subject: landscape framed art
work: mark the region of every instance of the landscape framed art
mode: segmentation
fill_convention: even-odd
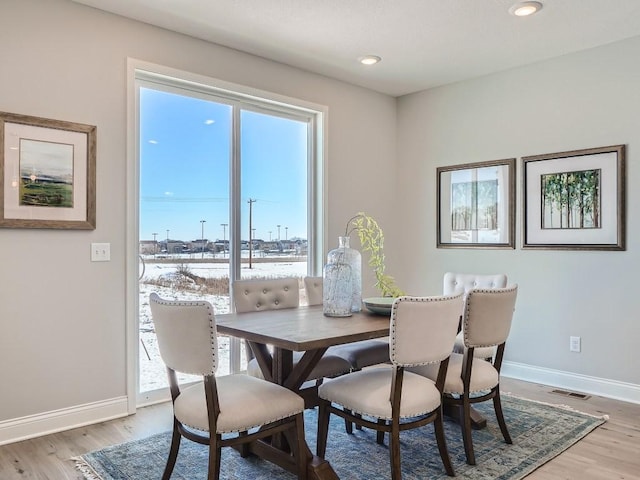
[[[515,248],[515,158],[447,166],[437,168],[437,248]]]
[[[96,126],[16,114],[0,112],[0,227],[21,228],[95,229],[96,221],[95,187],[96,181]]]
[[[625,145],[610,146],[542,155],[523,157],[523,248],[533,248],[579,250],[625,250]]]

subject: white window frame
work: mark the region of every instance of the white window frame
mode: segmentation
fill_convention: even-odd
[[[237,132],[240,110],[250,110],[300,120],[305,117],[307,123],[310,158],[308,164],[308,271],[310,275],[319,275],[322,269],[326,238],[325,217],[326,206],[325,167],[327,107],[309,102],[163,66],[129,58],[127,62],[127,179],[126,276],[125,282],[126,294],[125,310],[127,330],[127,393],[129,413],[134,413],[137,407],[169,399],[169,388],[140,395],[139,390],[139,303],[138,282],[140,165],[139,152],[139,88],[143,86],[179,93],[189,90],[193,94],[234,106],[233,131]],[[238,144],[240,139],[237,134],[232,139],[234,156],[231,160],[230,185],[230,227],[235,224],[237,231],[229,231],[230,238],[240,238],[239,209],[233,207],[240,204],[239,192],[240,164]],[[237,339],[231,343],[231,372],[240,368],[240,343]],[[238,251],[236,260],[231,258],[230,279],[240,278],[240,260]]]

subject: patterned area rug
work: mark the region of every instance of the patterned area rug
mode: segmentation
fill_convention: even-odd
[[[459,426],[451,421],[445,421],[447,443],[457,478],[480,480],[489,479],[512,480],[521,479],[578,441],[606,420],[566,408],[520,399],[503,394],[503,408],[507,424],[514,443],[510,445],[505,444],[494,416],[491,401],[476,406],[487,419],[488,428],[473,432],[477,466],[470,466],[466,464]],[[170,433],[166,432],[144,439],[110,447],[76,458],[78,467],[88,479],[111,480],[156,480],[161,478],[169,449]],[[366,480],[390,477],[388,444],[381,446],[375,442],[375,432],[368,430],[357,431],[352,435],[346,434],[342,420],[332,415],[326,457],[341,479]],[[446,479],[434,438],[432,424],[422,428],[401,432],[402,471],[404,480]],[[245,459],[232,449],[224,448],[222,458],[221,479],[228,480],[294,479],[295,476],[253,456]],[[207,448],[183,438],[172,480],[206,480]],[[308,445],[315,452],[317,410],[309,410],[305,417]]]

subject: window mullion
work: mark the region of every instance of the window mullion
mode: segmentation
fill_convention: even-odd
[[[231,196],[229,217],[230,221],[230,284],[229,286],[230,298],[233,298],[233,281],[239,279],[241,274],[241,180],[241,159],[240,144],[241,146],[240,129],[241,125],[240,120],[241,107],[237,104],[233,106],[232,115],[232,120],[231,139],[232,145],[230,159],[230,188]],[[241,341],[237,338],[231,336],[230,343],[230,372],[235,373],[239,372],[241,367]],[[232,301],[230,307],[231,311],[236,310]]]

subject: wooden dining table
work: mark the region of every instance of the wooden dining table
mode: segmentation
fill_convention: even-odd
[[[218,333],[244,339],[249,343],[264,376],[268,380],[301,394],[307,406],[313,405],[316,389],[302,389],[308,376],[330,346],[389,336],[389,317],[363,312],[358,312],[349,317],[324,317],[322,306],[311,306],[241,313],[232,313],[216,316],[216,321]],[[289,453],[286,441],[257,441],[249,445],[250,452],[295,473],[295,465]],[[329,462],[314,455],[307,445],[308,467],[309,479],[337,480],[338,477]],[[294,367],[293,352],[305,352]]]

